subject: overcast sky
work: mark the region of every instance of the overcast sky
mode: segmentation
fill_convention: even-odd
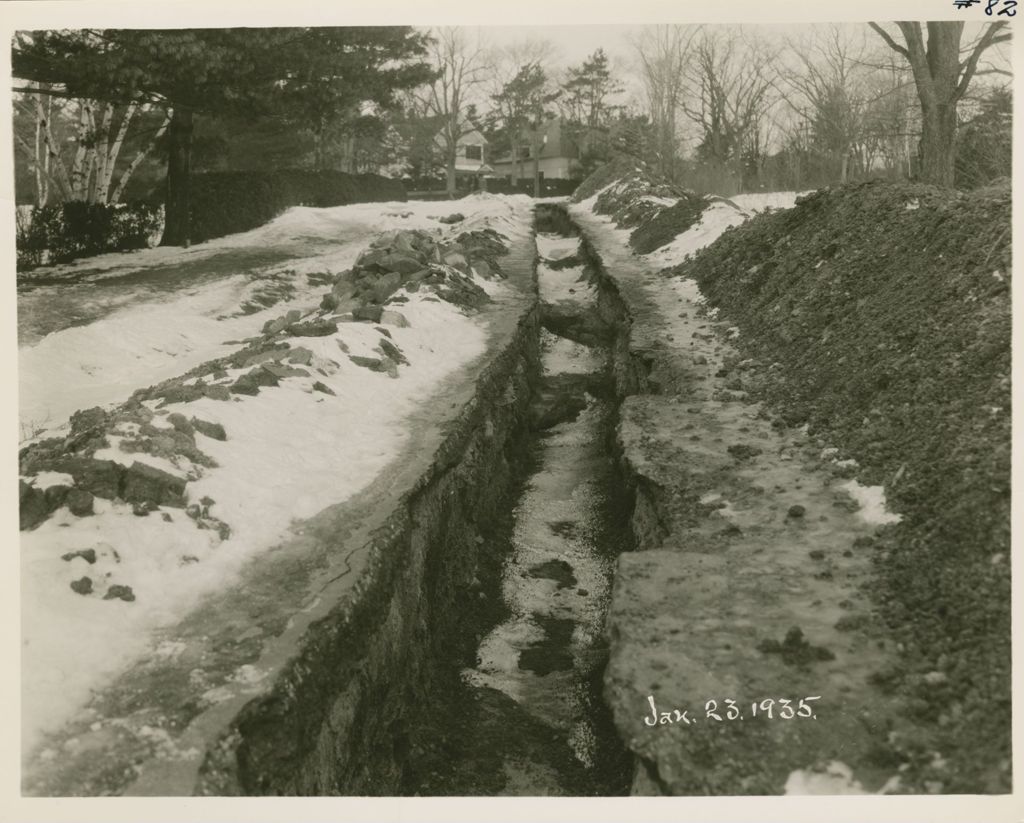
[[[553,61],[556,66],[576,65],[599,48],[603,48],[610,57],[632,62],[634,52],[629,40],[630,34],[642,28],[641,24],[603,24],[597,25],[492,26],[478,28],[485,41],[496,46],[505,46],[527,40],[548,40],[557,48],[558,58]],[[812,32],[815,24],[799,24],[788,23],[776,25],[749,25],[744,27],[756,36],[781,41],[789,39],[798,41]],[[869,43],[876,41],[881,45],[881,40],[862,23],[839,24],[853,31],[864,31]],[[962,40],[966,44],[981,31],[982,24],[968,23]],[[1002,57],[1008,55],[1008,48],[998,49]],[[895,26],[888,26],[895,31]]]

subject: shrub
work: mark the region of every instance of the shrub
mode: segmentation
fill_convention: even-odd
[[[162,227],[162,207],[143,203],[104,205],[74,201],[33,209],[30,216],[19,217],[16,236],[17,270],[24,271],[43,264],[68,262],[80,257],[115,251],[125,251],[145,248],[152,244]]]
[[[406,199],[405,189],[399,181],[372,174],[352,175],[334,171],[285,170],[273,172],[240,171],[197,174],[192,178],[190,219],[192,242],[198,242],[261,226],[292,206],[328,207],[361,202],[374,202]],[[17,232],[17,269],[22,272],[43,264],[67,262],[76,258],[107,252],[141,249],[156,244],[163,225],[163,206],[144,203],[104,205],[71,202],[31,210],[31,215],[19,213]]]

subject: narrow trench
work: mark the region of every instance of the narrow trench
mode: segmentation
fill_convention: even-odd
[[[504,560],[472,595],[483,601],[474,657],[451,660],[451,675],[410,734],[403,790],[404,795],[612,796],[628,794],[632,773],[631,760],[616,736],[600,692],[607,655],[604,625],[615,558],[632,545],[613,449],[618,404],[611,376],[611,329],[598,317],[596,273],[582,254],[577,231],[562,208],[539,203],[536,213],[539,288],[542,307],[540,386],[532,401],[522,481],[487,548]]]

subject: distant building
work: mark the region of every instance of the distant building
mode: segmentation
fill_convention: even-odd
[[[470,121],[464,121],[463,129],[470,129],[459,138],[456,148],[456,161],[455,166],[457,183],[465,181],[470,187],[474,187],[479,176],[491,172],[486,159],[488,141],[480,131]],[[446,144],[440,128],[434,139],[435,146],[439,154],[443,157]]]
[[[541,179],[572,179],[578,176],[580,151],[575,141],[571,138],[563,118],[557,117],[544,124],[536,133],[539,143],[538,161]],[[534,168],[532,146],[534,142],[534,132],[525,132],[522,137],[522,144],[520,148],[520,163],[515,164],[511,155],[492,161],[495,175],[511,180],[514,170],[523,178],[532,179]]]

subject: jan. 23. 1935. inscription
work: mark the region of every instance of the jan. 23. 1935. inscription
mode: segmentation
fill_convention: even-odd
[[[652,695],[647,695],[648,711],[643,722],[648,726],[670,725],[674,724],[693,725],[702,722],[720,723],[755,718],[790,720],[808,719],[817,720],[812,702],[820,699],[821,695],[798,698],[765,698],[748,702],[731,699],[708,699],[701,710],[673,708],[668,710],[659,709]]]

